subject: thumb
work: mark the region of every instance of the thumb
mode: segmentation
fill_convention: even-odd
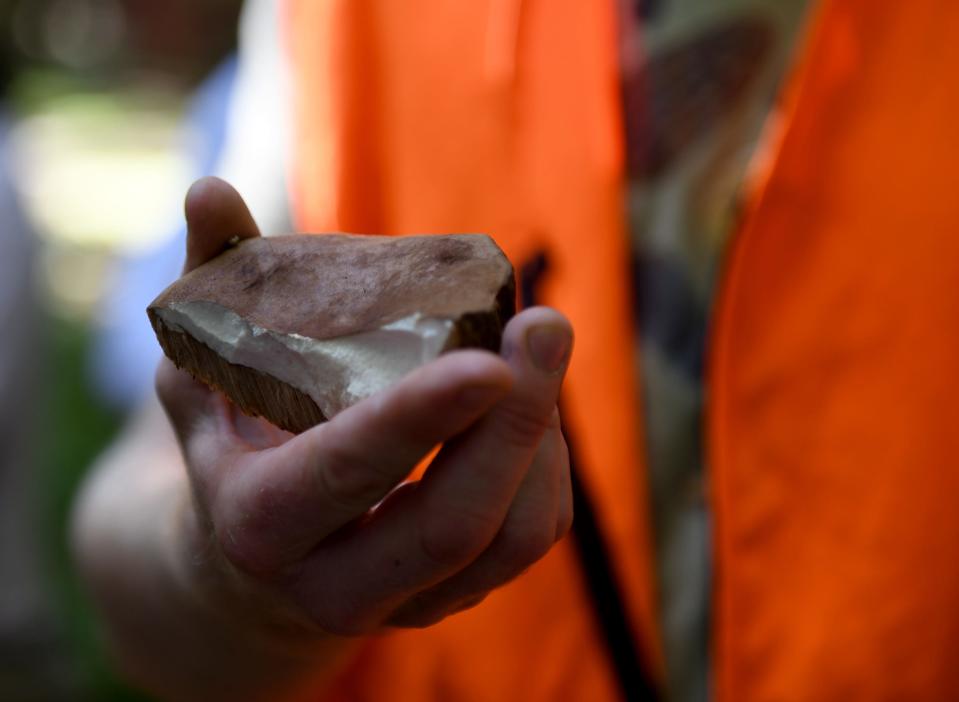
[[[216,256],[229,246],[234,238],[244,239],[259,236],[260,232],[242,197],[231,185],[216,177],[205,177],[195,182],[188,191],[185,201],[185,212],[188,230],[184,274]]]

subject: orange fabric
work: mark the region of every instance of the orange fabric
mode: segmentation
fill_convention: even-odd
[[[382,702],[387,701],[488,702],[504,700],[565,701],[617,701],[617,688],[580,581],[571,544],[567,540],[513,584],[494,593],[478,607],[455,616],[427,630],[398,631],[373,639],[327,692],[320,697],[324,702]]]
[[[953,372],[959,355],[959,236],[951,168],[959,147],[959,93],[951,76],[959,66],[959,5],[949,0],[834,0],[821,8],[785,108],[785,128],[732,251],[717,308],[711,348],[708,439],[716,535],[715,680],[719,700],[958,699],[959,695],[959,513],[952,505],[959,491],[959,416]],[[621,204],[622,170],[612,2],[525,0],[371,2],[291,0],[290,25],[301,98],[296,188],[304,227],[386,233],[487,230],[519,264],[544,247],[554,262],[543,299],[569,313],[579,334],[569,388],[567,422],[578,439],[587,485],[598,504],[638,628],[650,647],[653,634],[645,489],[639,478]],[[371,642],[330,694],[339,699],[496,700],[612,699],[612,680],[568,543],[481,607],[424,631],[391,634]]]
[[[711,371],[709,434],[717,529],[716,682],[719,700],[959,700],[959,418],[956,371],[959,350],[959,200],[955,193],[959,106],[959,4],[948,0],[835,0],[822,8],[787,106],[786,127],[768,177],[753,203],[729,264],[716,319]]]
[[[566,390],[564,421],[572,433],[585,470],[583,481],[601,508],[602,528],[614,552],[636,636],[654,651],[649,541],[636,421],[622,193],[623,173],[614,3],[573,0],[520,0],[380,2],[291,0],[288,16],[299,101],[295,196],[303,228],[389,234],[480,231],[490,233],[518,266],[543,249],[551,260],[541,299],[567,313],[578,333]],[[581,574],[565,548],[476,611],[421,632],[391,635],[369,649],[361,673],[403,692],[402,699],[516,699],[515,690],[529,690],[529,699],[564,699],[557,690],[569,689],[570,699],[609,699],[609,671],[580,582]],[[457,681],[457,696],[439,697],[431,681],[443,661],[443,680]],[[572,671],[595,688],[558,687]]]

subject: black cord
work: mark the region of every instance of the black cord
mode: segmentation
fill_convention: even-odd
[[[623,697],[628,702],[653,702],[660,699],[659,692],[631,631],[622,595],[614,574],[608,550],[597,523],[595,512],[578,476],[578,472],[573,459],[573,450],[570,446],[572,486],[575,518],[572,532],[578,556]]]
[[[594,510],[578,476],[574,447],[567,432],[566,438],[569,449],[574,512],[575,516],[572,534],[578,557],[623,698],[627,702],[658,702],[660,697],[657,687],[631,631],[623,598],[614,574],[609,553],[598,525]],[[524,309],[536,305],[538,288],[549,269],[549,258],[545,251],[539,251],[519,269],[519,294]]]

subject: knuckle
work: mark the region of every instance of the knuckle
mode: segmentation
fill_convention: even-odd
[[[447,612],[421,607],[405,608],[390,617],[387,623],[391,626],[400,628],[417,629],[424,629],[434,625],[446,618]]]
[[[367,598],[362,597],[356,589],[352,589],[342,582],[324,578],[319,581],[314,580],[300,581],[293,587],[293,596],[295,601],[316,628],[325,633],[343,637],[353,637],[365,635],[378,628],[375,610],[367,604]]]
[[[233,517],[230,523],[234,525],[234,530],[243,535],[248,547],[260,554],[259,559],[277,558],[276,552],[280,549],[280,536],[288,533],[292,525],[290,505],[293,501],[290,489],[282,484],[275,484],[268,481],[261,484],[244,486],[233,507]]]
[[[450,593],[439,591],[430,590],[414,595],[387,620],[387,625],[403,628],[411,628],[420,629],[432,626],[444,620],[450,616],[475,607],[485,600],[489,593],[488,590],[453,597]]]
[[[523,569],[542,558],[550,549],[554,543],[555,529],[542,527],[538,529],[513,530],[502,533],[501,552],[501,560],[506,564],[514,569]]]
[[[431,562],[444,566],[453,566],[468,562],[480,554],[489,544],[496,530],[486,515],[464,511],[454,516],[446,512],[432,510],[425,513],[420,523],[419,538],[420,549]]]
[[[389,487],[375,468],[353,452],[337,446],[331,446],[324,453],[324,459],[315,472],[316,488],[321,498],[334,504],[341,505],[353,510],[371,506],[384,496]]]
[[[572,527],[574,519],[574,512],[572,506],[570,505],[561,509],[557,522],[554,540],[559,541],[567,535]]]
[[[357,637],[369,633],[372,628],[365,614],[354,599],[347,599],[338,602],[336,607],[326,607],[322,610],[311,612],[312,619],[321,630],[335,636],[346,637]]]
[[[553,427],[558,418],[556,413],[545,414],[531,403],[512,403],[501,406],[497,412],[497,426],[501,439],[509,445],[530,449],[535,448],[545,432]]]
[[[560,464],[563,470],[567,471],[569,470],[570,462],[569,448],[564,435],[561,430],[558,434],[559,442],[559,454]]]
[[[387,623],[391,626],[403,628],[425,628],[439,622],[444,618],[445,614],[437,609],[430,596],[430,591],[423,591],[412,596],[388,618]]]
[[[320,624],[321,629],[327,633],[336,636],[344,638],[354,638],[363,636],[369,633],[370,629],[366,626],[361,624],[358,620],[354,620],[337,615],[331,623],[326,625]]]
[[[265,575],[267,570],[263,566],[259,553],[259,549],[253,544],[237,529],[227,527],[225,528],[217,528],[215,532],[219,549],[229,563],[240,571],[249,575],[258,576]]]
[[[241,509],[234,503],[223,500],[217,500],[211,510],[213,531],[220,551],[229,563],[238,570],[248,575],[262,578],[272,574],[276,567],[269,555],[269,551],[263,539],[256,536],[259,530],[250,528],[248,520],[244,518],[245,511]]]
[[[489,591],[472,595],[461,601],[454,608],[451,613],[457,613],[471,609],[481,604],[489,596]]]
[[[549,428],[552,429],[559,430],[559,433],[562,434],[562,422],[561,417],[558,406],[554,406],[549,418]]]

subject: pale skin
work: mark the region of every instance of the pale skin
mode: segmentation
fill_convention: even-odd
[[[506,327],[501,354],[467,350],[450,353],[412,373],[391,389],[355,405],[328,422],[295,436],[238,413],[226,400],[164,361],[157,372],[157,395],[98,464],[76,504],[72,536],[77,562],[97,605],[117,661],[131,679],[160,698],[182,700],[312,699],[367,635],[392,627],[427,627],[478,603],[535,563],[569,530],[573,518],[568,456],[556,404],[573,343],[570,323],[554,309],[534,308],[516,315]],[[242,198],[229,185],[212,178],[197,182],[187,195],[187,271],[221,252],[231,238],[260,236]],[[404,482],[411,470],[441,444],[422,481]]]

